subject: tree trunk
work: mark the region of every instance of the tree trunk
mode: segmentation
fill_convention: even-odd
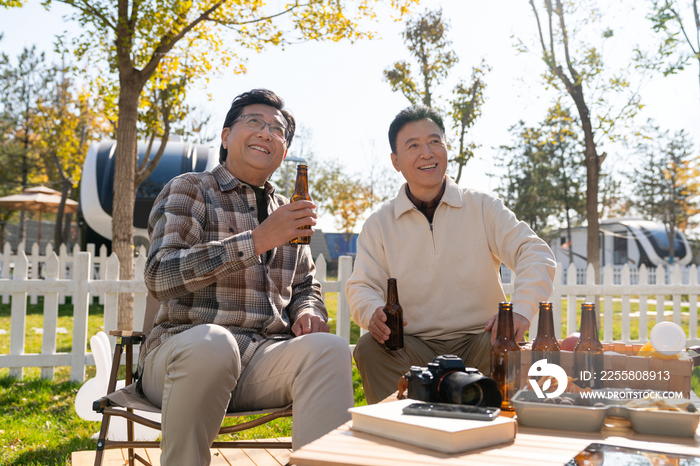
[[[700,53],[698,53],[700,48],[700,15],[698,7],[698,0],[693,0],[693,17],[696,28],[696,37],[698,37],[697,46],[696,50],[695,57],[698,61],[698,65],[700,66]],[[698,74],[699,84],[700,82],[700,68]]]
[[[577,84],[571,87],[567,86],[567,90],[574,101],[578,111],[584,136],[585,149],[584,149],[587,178],[586,203],[587,233],[587,262],[594,267],[596,285],[600,283],[600,242],[598,200],[600,166],[603,160],[597,154],[593,130],[590,118],[590,113],[585,101],[581,84]]]
[[[26,211],[20,211],[20,217],[18,229],[18,252],[21,244],[26,244],[26,228],[27,218]]]
[[[570,264],[574,263],[573,246],[571,235],[571,219],[570,212],[569,193],[568,178],[566,172],[566,166],[564,152],[560,150],[560,164],[563,183],[564,205],[565,209],[566,229],[566,239],[568,246],[567,250],[569,258]]]
[[[22,178],[21,182],[23,193],[28,187],[28,151],[29,139],[27,126],[25,126],[25,136],[23,141],[24,149],[22,160]],[[18,245],[22,244],[26,244],[27,234],[26,230],[27,228],[26,224],[27,220],[26,211],[21,211],[20,216],[18,236]],[[19,252],[19,245],[18,250]]]
[[[600,283],[600,241],[598,203],[599,173],[599,162],[594,141],[592,132],[586,132],[585,138],[586,146],[585,153],[586,155],[585,160],[587,172],[586,215],[588,224],[587,229],[587,261],[594,266],[596,283]]]
[[[135,201],[135,192],[134,181],[137,153],[137,137],[138,103],[141,90],[143,86],[134,80],[129,81],[121,74],[120,79],[119,113],[118,117],[117,140],[115,155],[115,166],[113,196],[112,225],[112,249],[119,259],[120,269],[119,280],[134,280],[133,239],[133,217]],[[133,295],[125,294],[120,294],[117,326],[119,330],[133,330]]]
[[[600,269],[600,236],[599,227],[598,196],[600,165],[600,160],[597,154],[595,142],[590,120],[586,115],[585,120],[582,115],[582,126],[584,130],[585,150],[585,161],[587,173],[586,211],[587,223],[587,262],[593,265],[595,276],[595,284],[601,284]],[[598,328],[601,328],[600,301],[600,296],[596,294],[594,301],[597,310],[596,317]]]
[[[72,227],[71,229],[72,221],[72,212],[65,215],[64,226],[63,239],[66,246],[68,250],[72,250],[72,245],[76,243],[72,237]]]
[[[666,231],[669,243],[669,265],[673,265],[675,261],[675,225],[671,222],[666,225]]]
[[[565,207],[566,211],[566,233],[568,248],[568,254],[570,263],[574,263],[573,247],[572,238],[571,222],[568,203]]]
[[[66,201],[70,196],[72,192],[72,184],[66,179],[64,179],[62,185],[62,195],[56,216],[56,221],[54,229],[54,250],[58,251],[61,245],[65,242],[66,238],[63,234],[63,221]]]
[[[462,157],[464,153],[464,138],[466,131],[466,124],[462,120],[460,131],[460,137],[458,159],[457,158],[458,166],[458,171],[457,175],[455,179],[455,184],[459,184],[464,164],[460,157]]]
[[[430,81],[429,74],[426,70],[425,58],[423,61],[422,71],[424,83],[424,87],[425,93],[423,100],[423,104],[427,107],[432,108],[432,98],[430,88]]]

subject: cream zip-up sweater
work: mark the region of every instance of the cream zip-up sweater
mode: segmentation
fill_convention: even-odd
[[[462,335],[482,332],[488,319],[497,313],[499,302],[505,301],[499,273],[501,261],[516,274],[512,299],[514,311],[532,321],[538,310],[538,303],[549,298],[556,266],[554,257],[548,245],[523,222],[519,221],[500,199],[485,193],[458,187],[448,176],[445,192],[436,210],[432,225],[406,196],[405,183],[400,189],[397,197],[384,205],[367,219],[359,236],[354,271],[345,289],[354,322],[366,329],[376,308],[384,305],[388,278],[397,278],[399,299],[407,325],[404,333],[427,339],[453,339]]]

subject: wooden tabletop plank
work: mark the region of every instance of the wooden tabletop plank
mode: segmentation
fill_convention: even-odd
[[[568,461],[591,443],[600,442],[653,450],[683,453],[700,456],[700,436],[685,438],[636,434],[630,429],[605,429],[601,432],[591,433],[520,427],[514,442],[502,446],[470,451],[455,455],[449,455],[351,430],[349,422],[318,440],[307,445],[292,453],[291,462],[298,466],[400,466],[425,464],[454,466],[461,465],[476,465],[511,464],[539,466],[560,466]]]

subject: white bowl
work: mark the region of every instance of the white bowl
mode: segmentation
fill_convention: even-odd
[[[687,338],[685,332],[682,327],[673,322],[665,321],[657,324],[653,327],[650,333],[650,340],[655,350],[664,355],[672,355],[676,354],[685,348]]]

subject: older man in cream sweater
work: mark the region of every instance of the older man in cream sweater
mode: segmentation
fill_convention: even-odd
[[[538,303],[549,298],[556,266],[552,251],[524,222],[520,222],[501,200],[489,194],[459,187],[446,174],[448,158],[442,119],[436,110],[415,105],[399,113],[391,124],[389,132],[393,165],[406,179],[397,196],[368,218],[359,237],[354,272],[347,284],[347,296],[354,321],[369,332],[361,337],[355,348],[354,357],[360,372],[368,403],[375,403],[396,391],[398,378],[413,365],[425,365],[439,354],[454,354],[460,356],[467,366],[476,367],[484,374],[489,374],[490,348],[496,334],[498,303],[505,300],[499,274],[500,264],[504,264],[516,273],[513,297],[514,325],[517,341],[522,338],[538,310]],[[400,302],[404,311],[404,348],[396,351],[385,350],[382,344],[391,334],[383,311],[387,278],[397,278]]]

